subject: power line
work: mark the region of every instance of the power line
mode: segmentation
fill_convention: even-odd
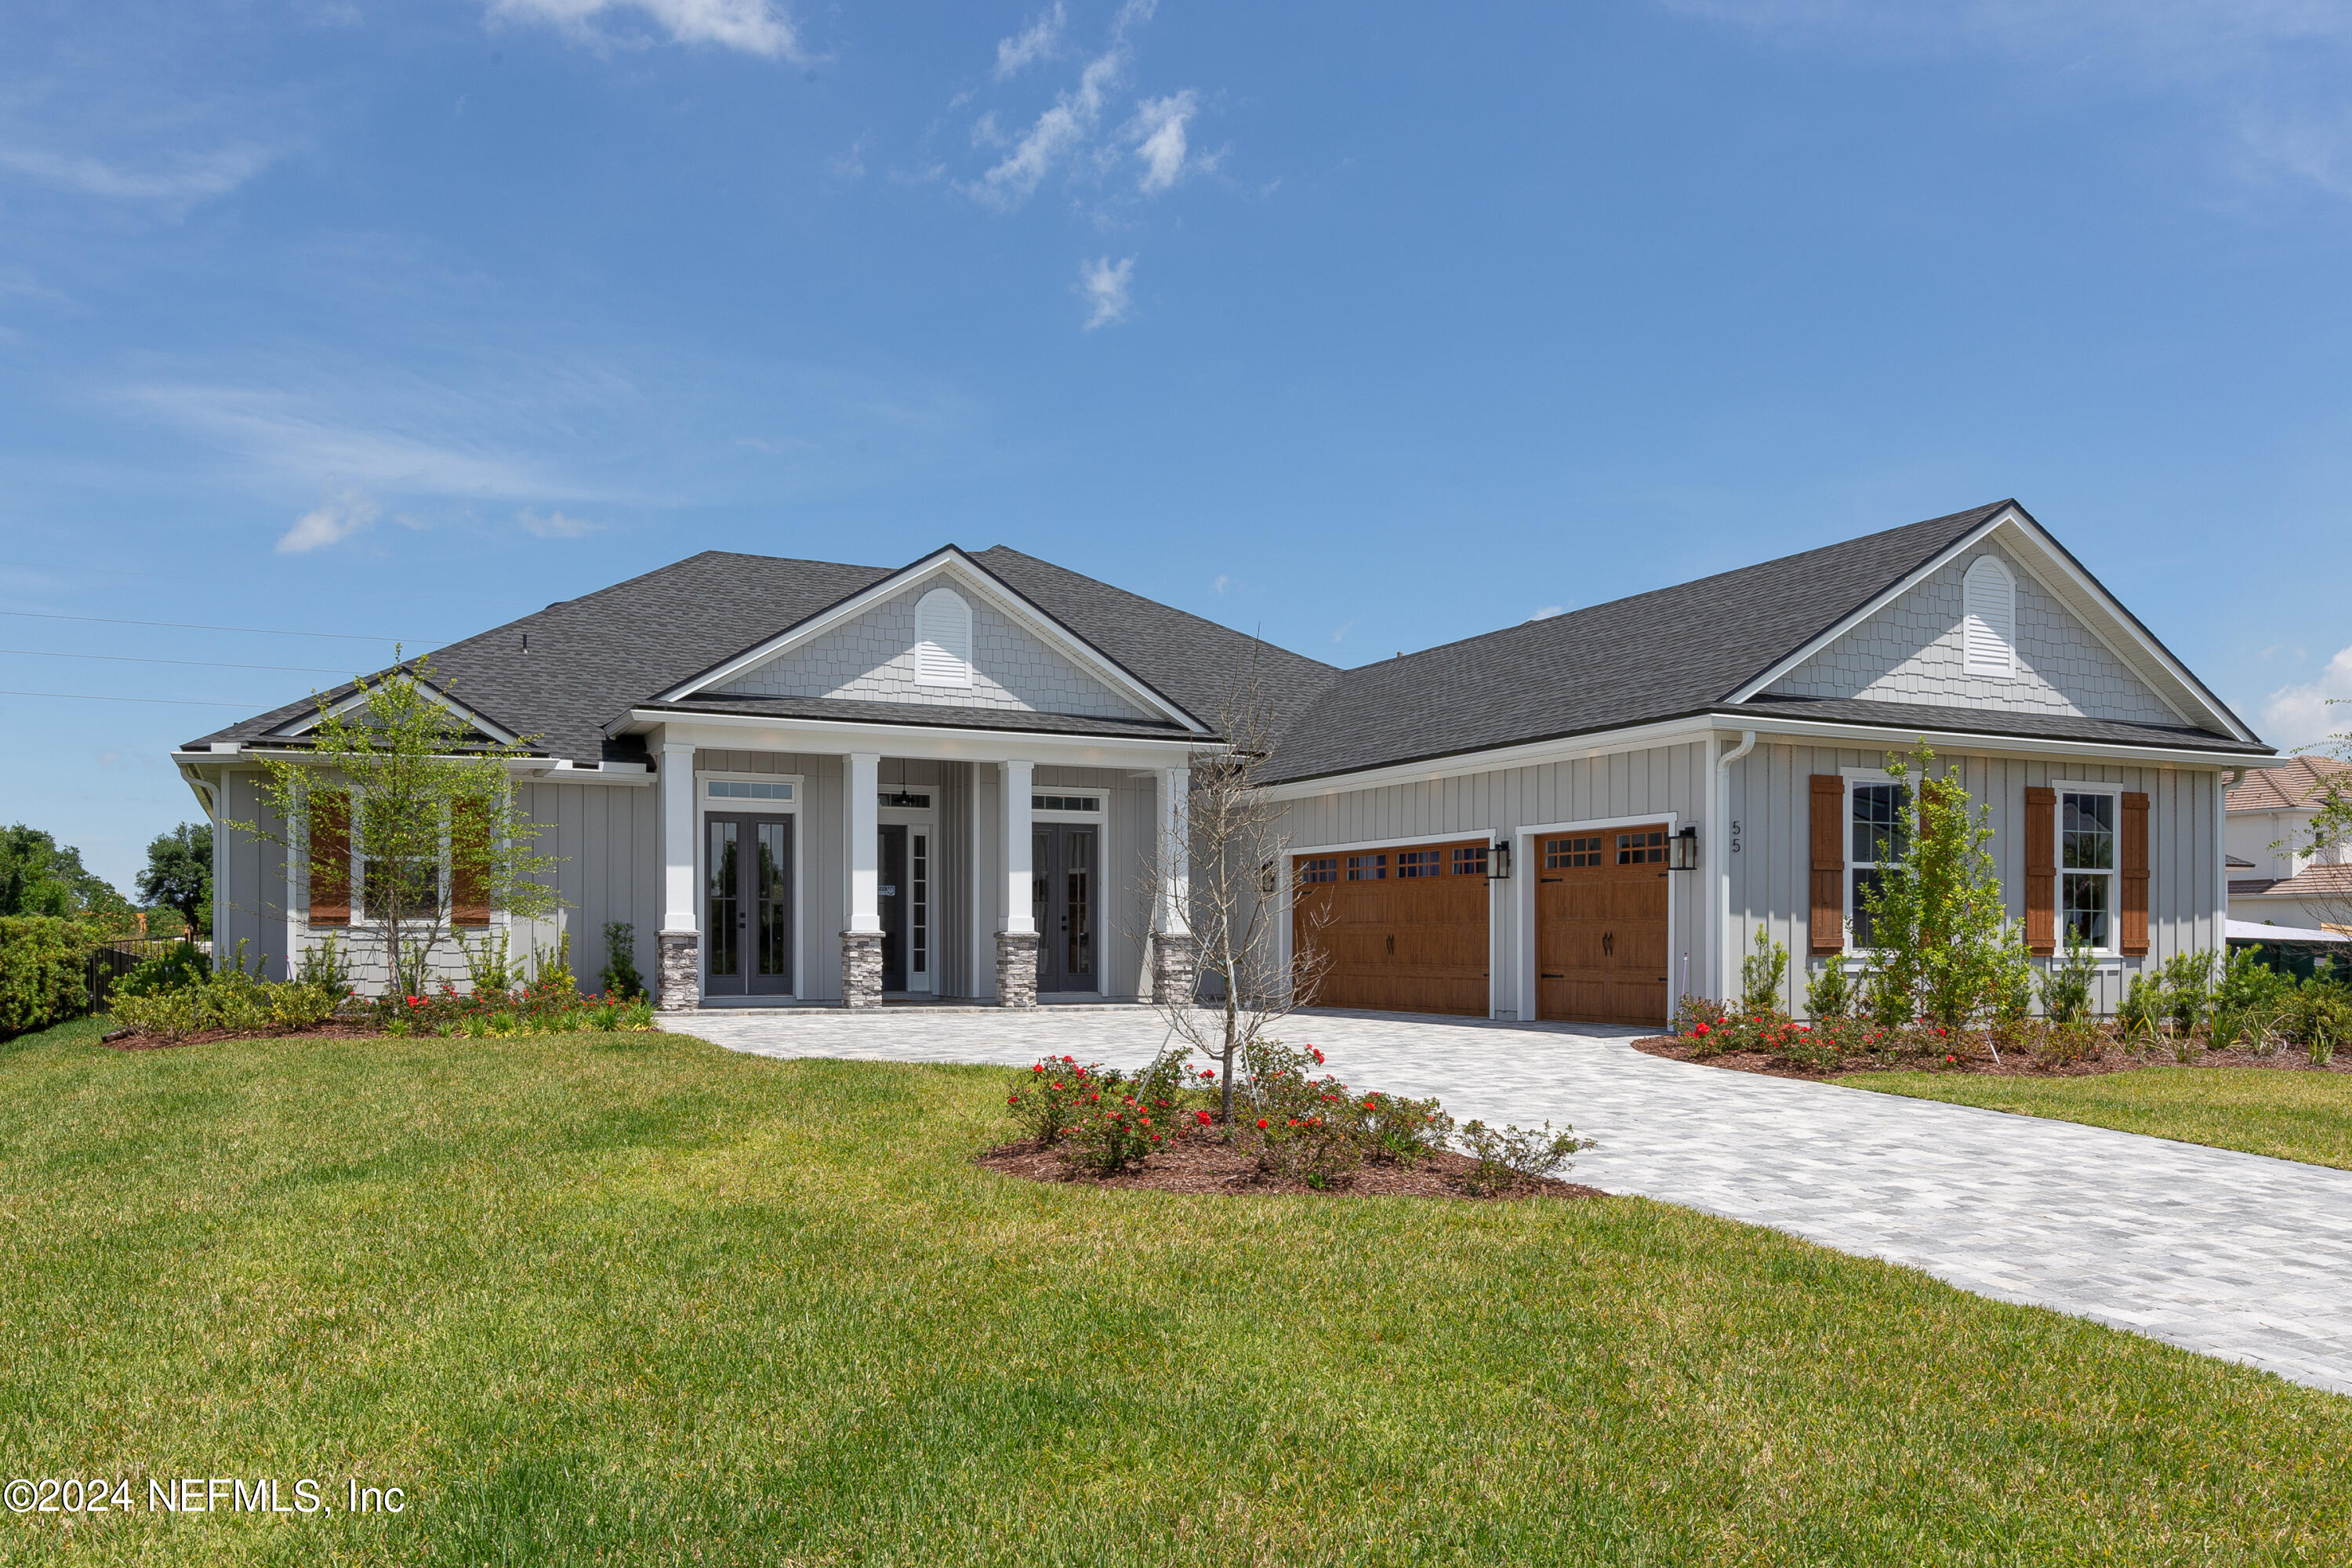
[[[0,696],[47,698],[85,701],[97,700],[168,705],[188,705],[238,708],[252,712],[267,712],[273,707],[285,705],[194,700],[174,700],[0,689]]]
[[[376,642],[401,642],[401,638],[335,633],[292,631],[270,628],[256,628],[76,616],[49,613],[0,610],[2,616],[116,625],[310,637],[334,638]]]
[[[350,672],[318,667],[291,667],[104,655],[5,648],[0,648],[0,654],[37,657],[46,657],[172,665],[202,668],[247,669],[339,675],[350,679]]]

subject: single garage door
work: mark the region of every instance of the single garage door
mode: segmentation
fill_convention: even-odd
[[[1667,1021],[1669,990],[1667,832],[1662,824],[1628,829],[1540,836],[1536,843],[1537,1015],[1541,1019],[1659,1026]]]
[[[1321,951],[1330,959],[1315,1000],[1324,1006],[1486,1016],[1489,1013],[1487,844],[1480,842],[1443,842],[1362,853],[1295,856],[1294,953]]]

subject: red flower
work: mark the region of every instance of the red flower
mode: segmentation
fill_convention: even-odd
[[[1008,1105],[1013,1106],[1017,1106],[1020,1101],[1020,1096],[1016,1094],[1008,1097]]]
[[[1045,1070],[1045,1064],[1041,1062],[1033,1066],[1033,1073],[1042,1074]]]
[[[1266,1119],[1261,1118],[1255,1123],[1256,1128],[1260,1130],[1264,1130],[1267,1128],[1268,1122]]]
[[[1212,1124],[1212,1114],[1204,1110],[1196,1111],[1198,1124],[1204,1126]]]
[[[1695,1036],[1706,1036],[1709,1031],[1710,1026],[1703,1022],[1696,1025],[1693,1032]]]
[[[1066,1063],[1074,1063],[1074,1058],[1066,1054],[1061,1059]]]

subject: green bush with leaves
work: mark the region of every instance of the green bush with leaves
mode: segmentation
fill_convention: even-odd
[[[1464,1151],[1475,1163],[1464,1180],[1470,1192],[1484,1196],[1531,1187],[1569,1169],[1572,1154],[1594,1146],[1593,1141],[1574,1137],[1572,1126],[1555,1133],[1548,1121],[1538,1130],[1526,1130],[1512,1124],[1497,1131],[1476,1119],[1465,1123],[1458,1137]]]
[[[26,914],[0,916],[0,1038],[27,1032],[83,1015],[88,1009],[88,968],[90,956],[104,934],[94,925],[53,915]]]
[[[1832,955],[1812,971],[1806,984],[1806,1010],[1811,1019],[1818,1021],[1846,1018],[1853,1015],[1860,1002],[1860,990],[1853,983],[1843,957]]]
[[[2159,1035],[2161,1022],[2166,1013],[2164,989],[2160,978],[2138,972],[2131,976],[2126,994],[2118,1004],[2115,1015],[2116,1023],[2126,1043],[2155,1040]]]
[[[2094,950],[2081,941],[2078,933],[2069,928],[2063,959],[2048,967],[2040,980],[2040,994],[2043,1016],[2052,1022],[2071,1024],[2092,1016],[2097,955]]]
[[[314,1028],[332,1017],[344,994],[328,987],[299,981],[267,982],[237,963],[217,971],[140,994],[117,997],[111,1015],[120,1024],[163,1040],[178,1040],[191,1034],[216,1031],[257,1034],[290,1032]]]
[[[601,977],[603,990],[608,995],[634,998],[646,994],[646,988],[634,961],[635,940],[635,923],[626,921],[608,921],[602,930],[608,957]]]
[[[183,941],[148,955],[115,982],[110,994],[118,1004],[124,998],[142,996],[198,983],[210,975],[210,960],[191,942]]]
[[[1784,1005],[1782,994],[1790,959],[1787,948],[1770,937],[1767,927],[1761,923],[1756,927],[1754,951],[1741,958],[1742,1005],[1748,1011],[1780,1010]]]
[[[2019,939],[2010,921],[1992,855],[1989,806],[1973,806],[1966,784],[1956,773],[1934,773],[1935,753],[1922,742],[1912,755],[1890,757],[1887,769],[1901,788],[1906,821],[1891,846],[1895,857],[1861,893],[1873,934],[1868,1010],[1883,1026],[1899,1026],[1923,1017],[1956,1032],[1990,1016],[2000,1005],[2013,965],[2010,955]]]
[[[2352,988],[2338,982],[2313,979],[2299,985],[2279,1011],[2278,1026],[2288,1038],[2305,1046],[2313,1066],[2327,1065],[2339,1047],[2352,1043]]]
[[[2210,950],[2178,952],[2166,960],[2158,974],[2164,992],[2163,1009],[2177,1039],[2188,1037],[2207,1022],[2213,1002],[2216,984],[2217,954]]]

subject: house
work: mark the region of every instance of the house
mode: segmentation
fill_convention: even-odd
[[[2318,813],[2335,793],[2352,791],[2352,764],[2325,756],[2296,755],[2284,759],[2282,765],[2251,773],[2228,792],[2226,808],[2230,914],[2244,923],[2315,931],[2352,929],[2352,845],[2313,845],[2313,825]]]
[[[534,736],[517,784],[556,856],[569,931],[629,921],[666,1008],[964,998],[1011,1005],[1186,994],[1193,984],[1186,900],[1142,891],[1154,856],[1180,879],[1191,758],[1215,746],[1220,698],[1246,671],[1271,707],[1282,739],[1266,773],[1293,842],[1266,884],[1297,893],[1303,933],[1332,956],[1325,1005],[1495,1016],[1659,1024],[1680,992],[1726,995],[1759,929],[1809,965],[1858,963],[1869,938],[1855,899],[1889,853],[1900,802],[1886,756],[1924,738],[1988,808],[2011,907],[2040,954],[2074,931],[2099,952],[2103,997],[2169,953],[2223,945],[2223,794],[2274,754],[2019,504],[2003,501],[1346,671],[1013,551],[945,548],[898,570],[710,552],[524,617],[433,655],[446,701],[486,736]],[[330,933],[367,955],[363,847],[320,885],[357,887],[313,904],[309,868],[240,834],[218,832],[217,939],[288,955]],[[299,748],[316,706],[305,700],[192,742],[173,756],[217,824],[258,815],[257,752]]]

